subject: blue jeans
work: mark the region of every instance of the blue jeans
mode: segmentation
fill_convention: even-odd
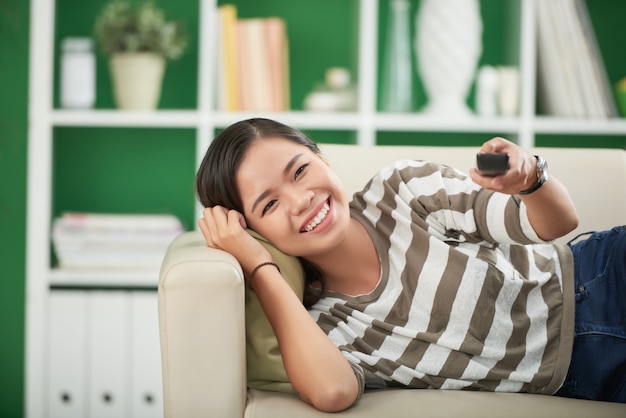
[[[619,226],[607,231],[591,233],[585,240],[569,244],[574,256],[575,286],[575,334],[571,364],[564,384],[556,395],[568,397],[619,402],[626,402],[626,227]]]

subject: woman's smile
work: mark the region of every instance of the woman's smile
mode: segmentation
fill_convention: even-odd
[[[329,213],[331,209],[331,201],[329,197],[328,199],[321,204],[321,208],[316,212],[305,222],[305,226],[299,230],[302,233],[306,233],[311,232],[319,228],[323,229],[323,228],[328,222],[324,222],[329,218]]]

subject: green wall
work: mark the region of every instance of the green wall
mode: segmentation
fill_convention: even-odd
[[[0,342],[0,416],[4,418],[20,417],[23,415],[24,333],[25,269],[24,265],[25,249],[26,174],[27,130],[28,47],[29,31],[29,2],[21,0],[0,0],[0,268],[0,328],[2,335]]]
[[[84,210],[172,212],[180,216],[188,229],[194,224],[192,188],[195,132],[188,129],[132,129],[56,128],[55,132],[54,209],[56,213],[66,210]],[[25,246],[28,78],[29,6],[28,0],[0,0],[0,146],[0,322],[2,340],[0,344],[0,418],[23,417],[24,356]],[[293,109],[301,109],[304,96],[323,76],[326,67],[340,65],[356,71],[355,53],[357,21],[355,0],[288,1],[284,0],[237,0],[240,16],[245,17],[278,14],[288,19],[292,81],[291,101]],[[160,108],[193,108],[196,102],[198,9],[196,0],[156,0],[170,15],[184,19],[191,34],[190,52],[167,68]],[[626,12],[626,2],[616,0],[588,1],[612,83],[626,75],[626,54],[621,53],[626,37],[620,21]],[[63,36],[91,35],[92,22],[105,0],[58,0],[56,46]],[[497,64],[511,63],[506,38],[498,35],[509,24],[503,0],[481,0],[486,29],[484,63]],[[485,134],[399,133],[389,132],[380,135],[382,143],[444,143],[452,145],[475,145],[483,141]],[[626,147],[626,137],[560,136],[548,135],[537,138],[540,145],[556,145]],[[97,108],[112,108],[113,104],[106,60],[99,55]],[[354,140],[352,131],[315,131],[310,134],[321,141],[349,142]],[[412,0],[412,14],[416,10],[419,0]],[[381,8],[381,23],[385,22],[386,12]]]

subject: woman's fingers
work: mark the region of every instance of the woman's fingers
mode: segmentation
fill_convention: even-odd
[[[201,231],[206,241],[208,246],[216,248],[222,248],[222,242],[225,235],[225,231],[228,231],[228,210],[220,206],[216,206],[203,209],[203,217],[199,219],[198,224]]]
[[[470,170],[470,174],[473,180],[482,187],[496,191],[509,194],[516,194],[532,185],[536,180],[535,167],[536,161],[535,157],[524,150],[516,144],[500,137],[496,137],[484,143],[479,152],[492,153],[506,153],[509,157],[509,169],[503,174],[498,176],[492,177],[481,176],[475,169]]]

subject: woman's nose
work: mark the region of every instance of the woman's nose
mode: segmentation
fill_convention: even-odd
[[[308,208],[313,200],[314,194],[311,190],[305,190],[294,188],[291,192],[291,197],[292,201],[291,210],[293,214],[298,215]]]

